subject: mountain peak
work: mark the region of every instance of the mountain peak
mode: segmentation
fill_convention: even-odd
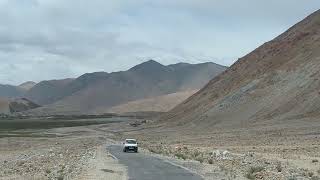
[[[158,62],[154,60],[151,59],[147,61],[137,65],[130,69],[131,70],[136,71],[149,69],[154,70],[161,68],[164,68],[165,66]]]
[[[32,81],[29,81],[25,82],[19,85],[18,87],[19,87],[25,90],[29,90],[37,84],[37,83]]]

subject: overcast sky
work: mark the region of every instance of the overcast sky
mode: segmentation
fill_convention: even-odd
[[[153,59],[165,64],[169,64],[183,61],[193,63],[212,61],[226,66],[231,64],[263,43],[272,39],[311,13],[320,8],[320,0],[151,0],[34,0],[0,0],[0,83],[7,84],[18,84],[28,80],[39,81],[47,79],[57,79],[71,77],[76,77],[86,72],[103,71],[109,72],[123,70],[149,59]]]

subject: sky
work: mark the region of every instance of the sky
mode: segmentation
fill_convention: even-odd
[[[16,85],[26,81],[36,81],[77,77],[85,73],[100,71],[111,72],[125,70],[137,64],[153,59],[163,64],[171,64],[179,62],[198,63],[211,61],[220,64],[229,66],[241,57],[280,34],[299,21],[320,8],[320,0],[196,0],[67,0],[0,0],[0,83]]]

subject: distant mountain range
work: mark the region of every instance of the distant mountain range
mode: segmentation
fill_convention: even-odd
[[[99,72],[85,74],[75,79],[67,79],[43,81],[37,84],[29,82],[18,87],[12,86],[8,86],[6,91],[0,89],[0,96],[9,98],[22,97],[26,98],[37,104],[43,106],[27,113],[35,114],[85,114],[99,110],[100,113],[108,112],[111,107],[120,105],[128,102],[161,96],[178,92],[199,89],[205,85],[208,81],[222,72],[226,69],[226,67],[212,63],[195,64],[181,63],[165,66],[153,60],[149,60],[126,71],[114,72],[113,73]],[[13,90],[18,91],[13,94]]]
[[[30,81],[17,86],[9,85],[4,85],[0,84],[0,97],[10,98],[14,98],[23,97],[27,92],[29,90],[37,83]]]

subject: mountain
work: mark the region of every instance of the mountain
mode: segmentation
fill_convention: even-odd
[[[176,65],[165,66],[153,60],[150,60],[125,71],[109,73],[103,72],[89,73],[81,76],[66,83],[61,83],[61,81],[50,81],[40,82],[30,90],[26,97],[37,103],[45,106],[34,111],[34,113],[64,114],[69,113],[70,114],[86,113],[100,109],[107,109],[111,107],[140,99],[144,99],[193,89],[199,89],[213,77],[224,71],[226,67],[212,63],[194,64],[185,64],[184,66]]]
[[[0,97],[10,98],[14,98],[23,96],[25,92],[25,90],[19,87],[10,85],[1,85],[0,83]]]
[[[28,81],[28,82],[23,83],[18,86],[20,88],[26,91],[30,90],[30,89],[36,85],[36,83],[32,81]]]
[[[131,101],[127,103],[112,107],[109,109],[100,109],[95,113],[102,114],[107,112],[112,113],[116,113],[120,114],[130,112],[166,112],[170,110],[185,100],[192,95],[198,91],[196,90],[190,90],[188,91],[184,91],[170,94],[166,95],[149,98],[140,100],[132,101]]]
[[[279,127],[283,125],[289,126],[293,128],[300,125],[306,125],[312,122],[319,122],[320,112],[320,20],[320,10],[317,11],[273,40],[264,44],[239,60],[224,72],[212,79],[205,87],[172,110],[160,119],[159,123],[171,127],[176,126],[190,128],[204,132],[210,132],[214,129],[228,128],[233,129],[255,127]]]
[[[36,83],[30,81],[25,83],[24,83],[18,86],[8,85],[4,85],[0,84],[0,97],[5,98],[14,98],[23,97],[27,91],[33,87]]]
[[[26,98],[30,99],[34,102],[41,105],[48,104],[52,103],[64,97],[65,96],[65,92],[64,88],[71,82],[74,80],[72,79],[63,79],[61,80],[57,80],[43,81],[33,86],[25,95]]]
[[[0,98],[0,114],[9,114],[13,113],[26,111],[29,110],[40,107],[40,106],[34,103],[29,100],[24,98],[12,99]]]
[[[4,98],[0,98],[0,114],[8,114],[10,111],[9,104],[9,100]]]

